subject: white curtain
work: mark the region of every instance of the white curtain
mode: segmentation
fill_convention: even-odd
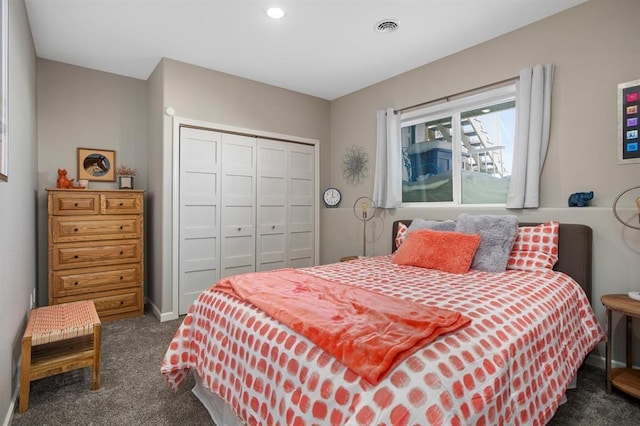
[[[388,108],[384,110],[377,111],[377,146],[373,201],[376,206],[382,208],[396,208],[400,206],[402,201],[402,164],[400,126],[400,119],[399,114],[395,114],[394,108]]]
[[[553,81],[554,65],[546,64],[521,70],[517,84],[516,107],[517,113],[516,118],[514,156],[511,179],[507,199],[506,208],[539,208],[539,187],[540,175],[546,156],[549,138],[551,109],[551,96]]]

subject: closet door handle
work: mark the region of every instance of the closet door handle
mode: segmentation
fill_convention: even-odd
[[[272,227],[272,230],[275,230],[276,226],[274,225],[272,225],[271,229]]]
[[[239,228],[238,226],[237,231],[240,232],[242,228],[240,226]]]

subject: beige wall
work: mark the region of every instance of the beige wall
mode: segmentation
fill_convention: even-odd
[[[40,306],[47,304],[47,205],[45,188],[56,187],[57,168],[67,169],[69,178],[77,179],[77,148],[81,147],[116,150],[116,164],[125,164],[138,169],[138,175],[133,182],[137,189],[146,189],[147,179],[147,163],[146,150],[147,138],[146,83],[145,81],[38,58],[37,65],[38,117],[38,174],[39,260],[38,298]],[[117,182],[90,182],[90,188],[117,188]]]
[[[501,214],[512,213],[520,215],[522,221],[555,219],[588,224],[594,228],[594,306],[600,319],[604,322],[604,311],[598,300],[602,294],[640,289],[640,232],[623,228],[612,216],[610,206],[617,193],[625,188],[640,184],[640,164],[617,165],[617,84],[640,78],[640,57],[637,53],[637,20],[640,15],[640,3],[636,0],[592,0],[586,3],[493,40],[333,101],[331,105],[331,134],[330,183],[343,190],[345,201],[341,209],[326,211],[323,232],[323,253],[331,253],[323,261],[337,261],[341,255],[361,254],[362,227],[353,217],[351,208],[356,197],[373,193],[373,166],[375,162],[375,112],[384,107],[400,108],[518,75],[521,68],[541,63],[552,63],[556,65],[552,110],[552,123],[549,149],[541,180],[541,209],[529,211],[510,211],[498,208],[473,211]],[[372,238],[368,250],[377,254],[389,253],[390,248],[391,221],[398,218],[429,217],[437,219],[452,218],[467,210],[458,208],[440,208],[426,210],[400,209],[383,212],[370,226]],[[360,185],[349,185],[341,179],[340,162],[345,149],[353,144],[364,146],[372,162],[368,178]],[[568,196],[575,191],[595,191],[593,206],[585,209],[566,208]],[[622,359],[622,346],[616,346],[618,359]]]
[[[8,89],[9,115],[8,119],[9,165],[9,182],[0,182],[0,293],[0,339],[3,343],[0,347],[0,423],[8,425],[12,415],[19,376],[18,367],[21,351],[21,340],[30,306],[30,294],[35,287],[36,277],[36,207],[37,185],[36,150],[36,55],[23,1],[11,1],[9,5],[9,80]]]
[[[152,132],[155,136],[161,127],[163,134],[162,158],[163,180],[162,188],[156,187],[148,195],[156,200],[154,206],[154,217],[150,218],[155,224],[152,248],[153,276],[150,280],[152,298],[151,302],[155,310],[170,317],[176,314],[172,301],[173,286],[171,264],[171,221],[172,216],[171,177],[172,118],[165,115],[160,124],[159,117],[167,106],[174,108],[175,116],[204,122],[319,140],[321,164],[328,164],[329,152],[329,101],[226,74],[168,59],[163,59],[152,76],[162,80],[162,84],[154,83],[154,98],[154,103],[149,120],[154,123]],[[150,142],[150,152],[156,158],[161,149],[154,140]],[[159,111],[157,102],[161,100],[164,104]]]
[[[58,167],[67,169],[69,178],[77,179],[77,147],[83,147],[116,150],[116,165],[124,164],[137,168],[138,174],[134,183],[137,188],[145,189],[147,177],[146,168],[147,116],[146,112],[147,92],[145,81],[39,58],[37,64],[38,102],[38,168],[40,189],[55,187]],[[117,188],[117,182],[90,182],[90,188],[102,189]]]

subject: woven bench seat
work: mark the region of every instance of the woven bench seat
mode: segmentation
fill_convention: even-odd
[[[93,371],[92,380],[92,390],[100,389],[100,363],[101,323],[92,300],[88,300],[49,306],[33,309],[30,314],[26,329],[22,341],[22,362],[19,412],[23,413],[28,409],[30,382],[39,379],[85,367],[92,367]]]

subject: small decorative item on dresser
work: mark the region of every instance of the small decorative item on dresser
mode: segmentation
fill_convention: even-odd
[[[116,173],[118,175],[119,185],[119,189],[134,189],[134,177],[137,176],[137,171],[135,168],[131,168],[125,165],[117,166]]]
[[[67,176],[67,170],[65,169],[57,169],[58,177],[56,184],[58,189],[65,189],[72,188],[73,186],[73,180],[75,179],[68,179]]]

